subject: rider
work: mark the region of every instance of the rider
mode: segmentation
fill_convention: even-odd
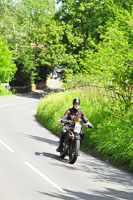
[[[73,101],[73,107],[67,110],[64,115],[58,122],[61,123],[63,119],[74,121],[75,121],[76,118],[79,118],[83,120],[83,121],[86,125],[87,126],[90,128],[93,128],[93,126],[89,121],[82,110],[78,107],[80,107],[80,99],[78,98],[74,98]],[[56,150],[57,152],[61,152],[64,140],[64,134],[66,132],[62,129],[60,137],[60,140],[58,148]],[[84,136],[82,131],[81,140],[82,140]]]

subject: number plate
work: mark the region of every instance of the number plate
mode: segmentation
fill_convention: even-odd
[[[81,129],[81,124],[77,123],[75,125],[74,132],[80,133]]]

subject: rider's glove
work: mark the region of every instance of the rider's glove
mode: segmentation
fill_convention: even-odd
[[[63,123],[63,119],[61,118],[59,121],[58,119],[58,123]]]
[[[62,119],[61,119],[57,121],[59,122],[57,123],[62,123]]]
[[[85,125],[89,127],[87,128],[94,128],[94,126],[89,122],[88,121]]]

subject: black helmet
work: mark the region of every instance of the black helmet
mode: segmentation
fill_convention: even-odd
[[[75,104],[79,104],[80,106],[80,99],[78,98],[74,98],[73,101],[73,106]]]

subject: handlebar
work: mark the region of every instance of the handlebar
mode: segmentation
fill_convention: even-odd
[[[69,120],[63,119],[62,118],[61,123],[65,123],[74,124],[76,122]]]
[[[71,120],[62,119],[57,122],[63,123],[67,123],[71,125],[74,125],[75,123],[75,122]],[[83,123],[81,124],[89,128],[93,128],[95,127],[91,124],[92,123],[88,124]]]
[[[92,125],[82,124],[89,128],[94,128],[94,126]]]

